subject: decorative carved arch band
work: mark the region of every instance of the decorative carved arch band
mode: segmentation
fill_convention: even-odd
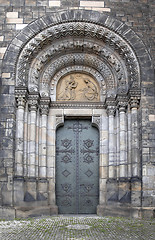
[[[95,43],[86,44],[87,50],[90,44],[89,48],[98,55],[102,55],[110,60],[108,61],[115,62],[112,55],[107,52],[105,48],[105,44],[106,45],[118,54],[120,55],[124,63],[127,67],[128,74],[128,78],[130,83],[130,86],[134,84],[138,88],[140,81],[139,68],[137,59],[130,45],[124,39],[114,32],[102,26],[93,23],[81,22],[69,22],[67,23],[57,23],[57,26],[52,26],[38,34],[26,44],[20,54],[18,63],[17,64],[16,79],[16,83],[19,87],[21,85],[23,86],[27,84],[28,78],[26,69],[30,66],[33,58],[37,56],[41,49],[47,48],[48,45],[53,43],[57,39],[64,39],[67,37],[81,37],[79,38],[86,37],[91,39],[95,39],[104,44],[104,47],[99,45]],[[68,42],[65,44],[56,45],[48,51],[46,55],[42,56],[41,60],[38,64],[38,70],[42,68],[50,58],[54,58],[57,54],[65,51],[71,47],[66,45]],[[78,46],[79,50],[85,46],[85,42],[75,41],[74,40],[72,48]]]

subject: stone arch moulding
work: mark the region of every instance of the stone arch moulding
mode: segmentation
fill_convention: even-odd
[[[140,164],[139,154],[138,152],[133,163],[131,158],[127,159],[127,152],[133,153],[139,146],[138,140],[135,144],[132,138],[128,147],[126,144],[126,139],[130,140],[132,135],[137,138],[139,133],[136,126],[131,117],[133,115],[137,125],[138,118],[137,117],[140,98],[141,79],[145,77],[142,70],[145,66],[140,54],[141,48],[145,53],[145,57],[149,58],[146,48],[140,38],[127,26],[121,22],[108,16],[98,12],[82,10],[68,10],[57,13],[52,13],[37,20],[31,23],[18,34],[9,46],[5,60],[9,59],[9,51],[14,50],[15,65],[10,65],[14,71],[15,85],[15,94],[17,106],[16,122],[17,124],[16,133],[15,170],[14,187],[14,202],[16,207],[28,207],[31,201],[31,206],[37,206],[36,213],[41,208],[43,200],[46,211],[57,213],[54,194],[55,184],[55,130],[57,125],[64,121],[64,116],[72,115],[92,117],[93,124],[98,125],[100,129],[100,170],[105,169],[107,178],[101,175],[100,183],[103,187],[100,191],[98,214],[102,213],[105,208],[114,200],[119,209],[121,201],[125,203],[125,207],[135,207],[132,202],[131,183],[131,178],[134,177],[140,187]],[[80,104],[79,106],[69,105],[73,111],[68,113],[67,104],[57,106],[56,99],[56,87],[59,79],[67,74],[74,72],[78,72],[90,74],[94,77],[100,86],[102,95],[101,101],[97,106]],[[118,195],[123,179],[127,190]],[[105,191],[111,187],[111,182],[113,183],[114,189],[110,192]],[[119,136],[122,136],[123,144],[118,141]],[[80,105],[82,109],[79,114],[78,109]],[[115,132],[115,123],[119,132]],[[126,179],[126,172],[128,176],[129,181]],[[114,161],[114,155],[118,161]],[[117,178],[121,179],[118,184]],[[105,179],[107,185],[104,187]],[[130,128],[133,127],[133,134]],[[115,149],[115,142],[118,148]],[[20,198],[17,192],[21,193]],[[86,113],[85,108],[88,108]],[[106,152],[110,149],[109,153]]]

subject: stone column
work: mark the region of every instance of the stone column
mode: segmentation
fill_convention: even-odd
[[[40,125],[41,131],[40,130],[41,135],[41,139],[39,157],[39,177],[42,178],[46,178],[47,174],[46,172],[47,168],[47,118],[49,110],[49,106],[50,100],[49,98],[41,98],[40,102],[40,106],[41,122],[41,127]]]
[[[26,104],[25,110],[24,125],[24,155],[23,159],[24,169],[24,177],[27,177],[28,165],[28,159],[27,155],[28,149],[28,104]]]
[[[131,117],[131,149],[132,167],[132,176],[135,177],[139,177],[140,175],[140,155],[139,138],[139,132],[138,119],[138,115],[139,99],[132,99],[134,98],[130,99]]]
[[[16,87],[15,90],[15,94],[17,106],[16,117],[16,138],[15,157],[15,167],[14,172],[15,170],[14,185],[14,204],[17,205],[21,202],[23,201],[24,197],[24,177],[23,179],[24,169],[23,157],[24,149],[24,120],[25,106],[27,95],[27,89],[25,88],[20,88]]]
[[[116,143],[115,139],[114,124],[114,118],[116,110],[115,103],[115,102],[110,103],[114,105],[109,105],[107,106],[107,110],[109,126],[109,178],[116,178]]]
[[[36,177],[36,143],[36,122],[37,118],[38,100],[38,94],[36,93],[32,93],[29,95],[28,102],[29,112],[30,116],[29,135],[29,151],[28,156],[29,160],[28,175],[30,177]]]
[[[128,110],[128,177],[131,178],[132,174],[132,163],[131,158],[132,160],[131,155],[131,133],[132,129],[131,124],[131,112],[132,111]]]
[[[117,126],[116,134],[117,138],[117,149],[116,153],[117,159],[117,168],[116,166],[117,170],[117,179],[118,179],[120,174],[119,171],[120,171],[119,166],[120,162],[119,164],[120,160],[120,125],[119,116],[119,112],[117,108],[116,113],[117,124],[116,122]]]
[[[26,99],[27,90],[25,89],[17,89],[16,87],[15,92],[16,102],[17,106],[16,117],[16,141],[15,158],[15,175],[18,176],[23,176],[23,160],[24,142],[24,115]]]
[[[109,170],[109,174],[108,178],[106,182],[107,188],[107,197],[106,195],[107,200],[107,204],[111,204],[111,201],[113,201],[115,197],[116,195],[117,197],[118,185],[117,187],[116,169],[117,160],[116,155],[116,144],[115,125],[115,118],[116,106],[116,102],[114,98],[111,97],[106,99],[106,103],[108,119],[108,160]]]
[[[127,142],[127,130],[128,132],[127,123],[127,115],[126,113],[128,104],[128,100],[126,94],[125,96],[121,95],[122,96],[118,95],[117,99],[119,115],[119,128],[120,132],[119,137],[120,156],[119,163],[119,191],[118,198],[119,202],[124,203],[130,203],[130,181],[128,178],[128,158],[127,149],[128,151]]]
[[[124,178],[128,176],[128,167],[127,150],[127,119],[126,112],[128,103],[127,102],[127,98],[125,97],[118,97],[118,106],[119,112],[120,128],[119,126],[120,132],[120,163],[119,161],[120,167],[120,177],[122,177]]]
[[[130,90],[130,99],[131,119],[131,153],[132,169],[131,188],[131,200],[132,206],[136,207],[140,207],[141,205],[141,174],[140,155],[139,135],[138,112],[138,110],[140,99],[140,90]]]

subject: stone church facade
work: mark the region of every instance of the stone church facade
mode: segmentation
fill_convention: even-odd
[[[47,1],[24,0],[18,1],[0,0],[1,19],[0,52],[1,70],[0,95],[0,218],[8,218],[47,215],[63,213],[86,214],[96,213],[103,216],[107,215],[135,217],[155,217],[155,149],[154,76],[153,59],[154,55],[153,34],[154,27],[153,14],[153,1],[143,0],[134,2],[130,0],[123,1]]]

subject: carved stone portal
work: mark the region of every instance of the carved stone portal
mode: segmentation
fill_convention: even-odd
[[[90,101],[96,102],[100,101],[100,98],[99,87],[95,80],[90,76],[86,74],[80,73],[73,73],[64,77],[58,82],[57,91],[57,101],[79,101],[92,102]]]

